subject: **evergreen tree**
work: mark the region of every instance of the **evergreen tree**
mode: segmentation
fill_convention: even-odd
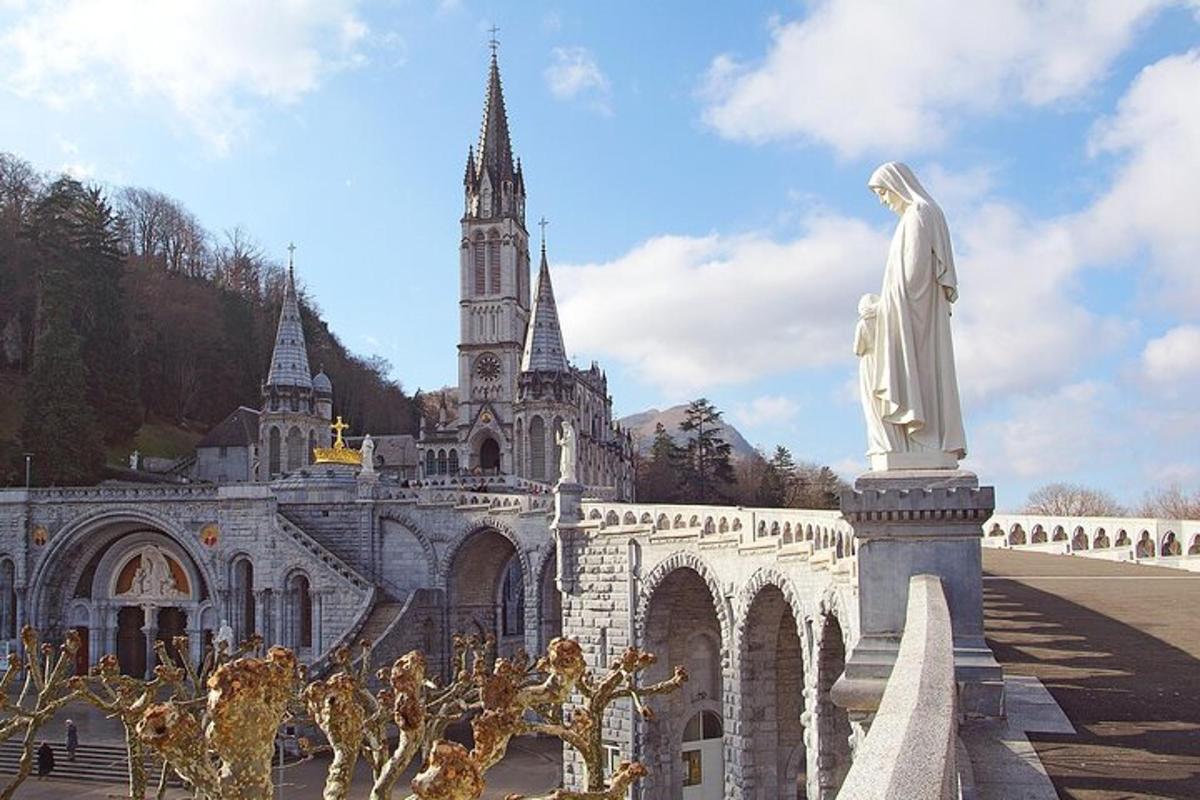
[[[684,449],[682,477],[684,499],[693,502],[708,503],[721,500],[735,479],[732,463],[732,446],[720,436],[721,414],[706,398],[699,398],[687,406],[684,420],[680,424],[680,431],[691,435]]]
[[[679,500],[680,474],[682,452],[665,428],[662,423],[657,423],[655,434],[648,458],[640,460],[638,464],[636,493],[641,502],[671,503]]]
[[[795,465],[790,452],[786,447],[777,446],[772,458],[765,464],[758,494],[758,503],[765,507],[786,507],[795,479]]]
[[[96,482],[100,477],[104,456],[99,430],[91,407],[87,401],[87,381],[79,340],[62,314],[58,319],[48,320],[44,332],[37,342],[33,364],[29,377],[21,436],[23,450],[34,454],[33,469],[34,483],[38,485],[83,485]]]
[[[80,314],[84,361],[87,366],[88,397],[105,442],[111,444],[129,440],[141,426],[142,416],[139,399],[138,374],[125,312],[125,302],[121,284],[123,261],[119,248],[119,223],[110,206],[98,188],[79,188],[74,199],[73,259],[79,272],[79,284],[84,290],[77,300],[83,307]]]

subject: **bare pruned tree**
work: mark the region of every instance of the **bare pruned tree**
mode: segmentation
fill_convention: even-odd
[[[241,225],[225,231],[222,240],[215,250],[215,279],[217,284],[247,297],[258,299],[262,297],[265,260],[261,247]]]
[[[1187,493],[1179,484],[1173,484],[1147,492],[1138,510],[1140,516],[1179,520],[1193,520],[1200,519],[1200,489]]]
[[[1025,513],[1061,516],[1114,516],[1126,513],[1126,509],[1110,494],[1104,491],[1065,482],[1057,482],[1045,485],[1031,492],[1024,507]]]

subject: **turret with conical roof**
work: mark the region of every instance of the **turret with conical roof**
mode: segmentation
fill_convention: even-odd
[[[524,183],[519,160],[514,160],[497,56],[494,51],[491,58],[482,120],[477,147],[469,152],[465,180],[467,216],[478,219],[492,219],[510,217],[524,222],[525,198]]]
[[[289,255],[288,274],[271,363],[266,383],[267,387],[296,387],[312,390],[312,377],[310,372],[294,275],[294,265]]]

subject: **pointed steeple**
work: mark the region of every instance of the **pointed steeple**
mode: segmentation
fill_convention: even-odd
[[[546,252],[543,220],[543,234],[537,290],[533,303],[526,335],[521,365],[522,372],[541,371],[567,372],[568,365],[552,287]]]
[[[294,277],[294,245],[289,245],[289,261],[287,282],[266,386],[280,386],[297,387],[311,390],[313,388]]]
[[[477,150],[477,170],[481,173],[486,170],[494,187],[499,187],[503,181],[513,181],[515,172],[511,143],[497,56],[494,48],[490,63],[489,75],[482,122]]]

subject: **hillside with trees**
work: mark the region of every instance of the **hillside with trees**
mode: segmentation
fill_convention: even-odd
[[[66,176],[42,176],[23,160],[0,152],[0,395],[0,485],[24,482],[24,452],[34,453],[34,484],[88,484],[103,477],[105,463],[121,463],[130,451],[170,458],[184,455],[196,439],[240,405],[260,407],[260,385],[269,363],[286,274],[242,228],[212,234],[180,203],[152,189],[92,187]],[[321,318],[318,307],[302,297],[302,314],[311,365],[326,370],[335,385],[334,408],[358,429],[381,433],[415,433],[417,414],[412,400],[392,378],[386,360],[352,355]]]
[[[639,502],[720,504],[729,503],[746,506],[824,509],[837,508],[841,492],[849,486],[830,467],[801,462],[797,464],[787,447],[777,446],[769,458],[756,449],[739,456],[727,437],[731,432],[741,439],[740,434],[722,420],[722,413],[708,399],[700,398],[683,407],[675,434],[661,421],[657,422],[649,444],[640,446],[636,468],[636,491]]]

